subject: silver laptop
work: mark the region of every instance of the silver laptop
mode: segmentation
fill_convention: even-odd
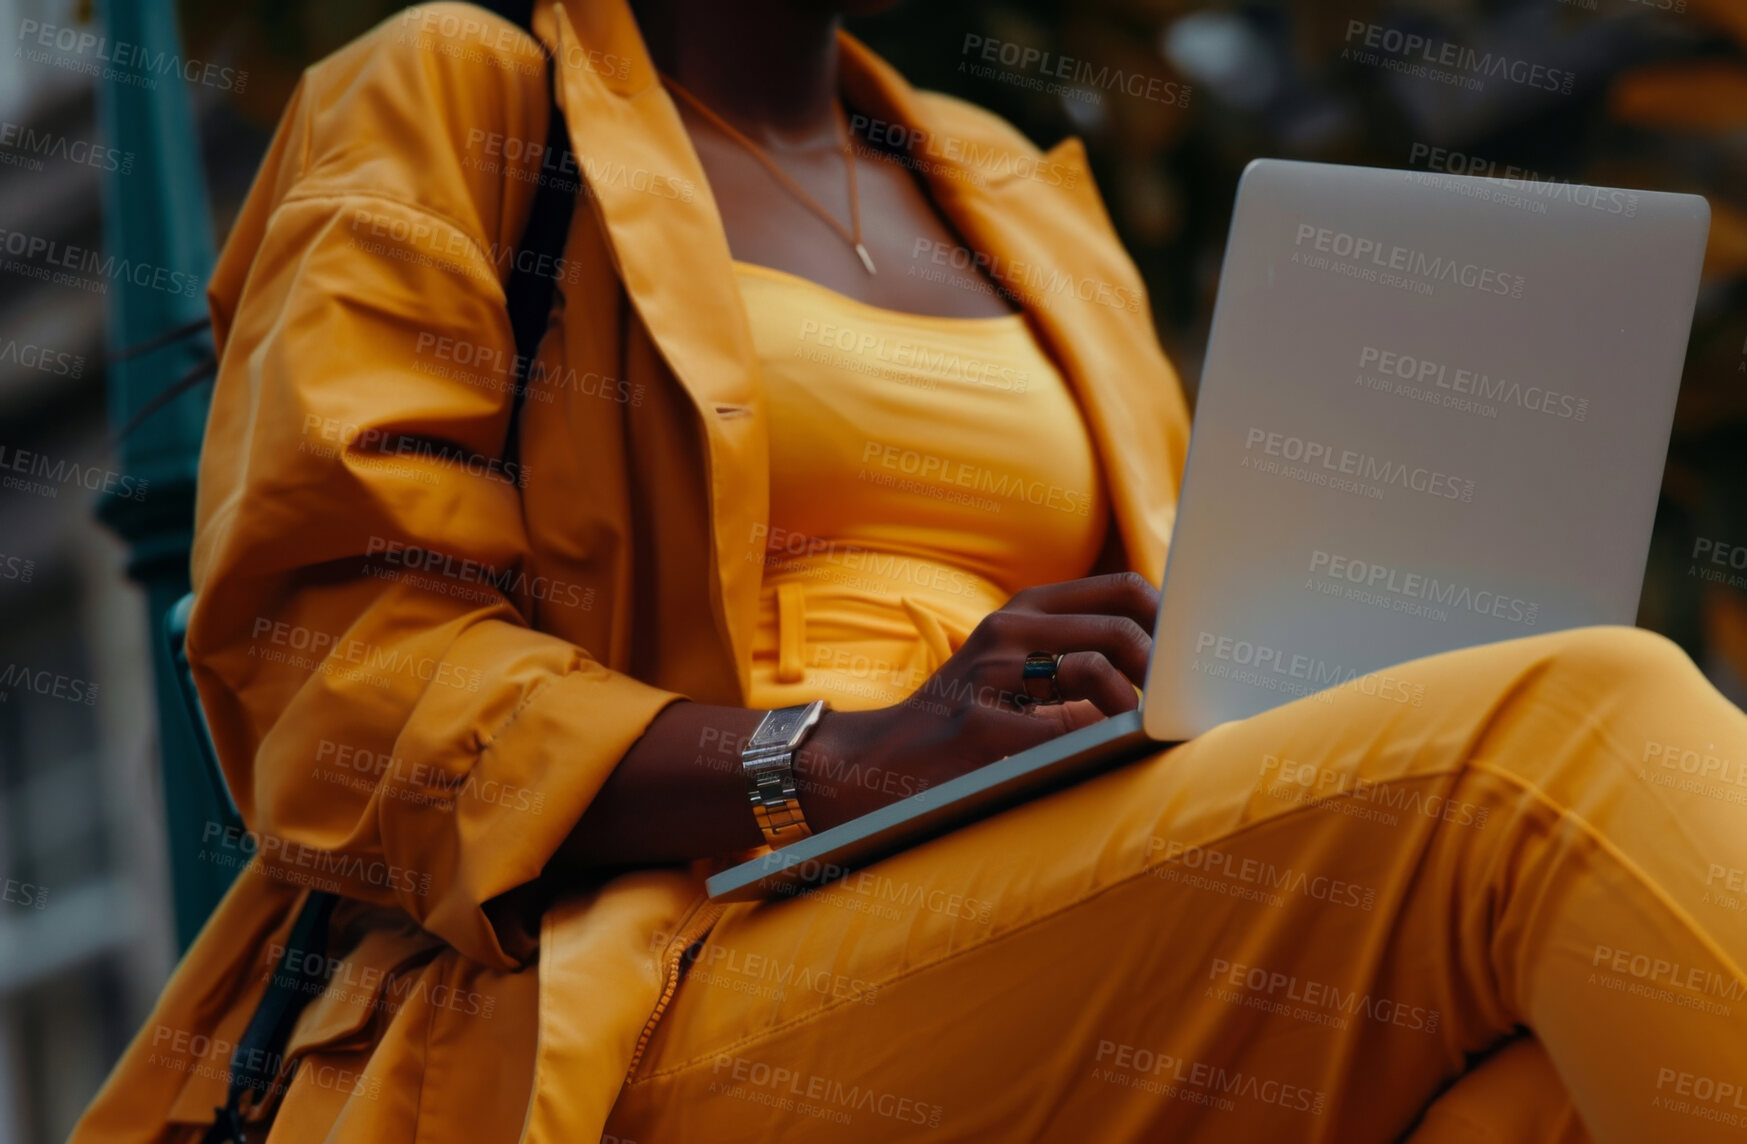
[[[1222,724],[1340,686],[1402,703],[1431,702],[1388,668],[1418,657],[1557,629],[1634,622],[1708,230],[1709,205],[1699,196],[1258,159],[1239,182],[1141,710],[1060,737],[709,878],[710,896],[726,901],[791,895],[948,830]]]

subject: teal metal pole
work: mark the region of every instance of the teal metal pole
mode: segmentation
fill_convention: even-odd
[[[182,50],[173,0],[105,0],[100,6],[102,46],[93,50],[109,61],[97,81],[98,116],[109,145],[132,157],[131,169],[105,172],[103,190],[104,254],[127,260],[132,273],[110,275],[108,344],[112,354],[207,316],[204,290],[213,262],[212,222],[194,113],[195,86],[203,77],[200,66],[177,66]],[[179,947],[187,948],[236,872],[202,856],[202,846],[227,818],[201,771],[200,729],[187,718],[166,643],[165,624],[170,608],[188,591],[195,483],[208,397],[203,385],[152,414],[119,444],[119,471],[147,484],[144,497],[104,496],[97,515],[129,544],[128,574],[144,588],[151,622],[162,784]],[[124,426],[147,402],[205,358],[212,344],[205,332],[110,366],[106,377],[111,430]]]

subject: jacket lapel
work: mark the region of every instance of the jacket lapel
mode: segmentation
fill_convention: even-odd
[[[1189,416],[1178,377],[1158,346],[1143,283],[1117,239],[1092,184],[1082,145],[1071,137],[1048,153],[1040,169],[1001,121],[951,100],[919,94],[891,67],[851,36],[841,38],[843,82],[849,98],[877,117],[918,130],[930,141],[923,169],[934,201],[973,250],[987,257],[991,277],[1016,295],[1078,399],[1105,474],[1117,524],[1132,568],[1161,583],[1188,443]]]
[[[709,547],[714,572],[711,604],[719,635],[737,667],[740,695],[746,692],[763,561],[745,558],[768,515],[769,449],[755,352],[734,274],[726,234],[704,173],[673,103],[661,85],[625,0],[587,0],[579,5],[553,5],[548,42],[562,66],[558,96],[581,172],[628,298],[670,370],[694,402],[705,434],[713,527]]]
[[[668,366],[696,405],[705,433],[714,525],[710,548],[720,590],[712,601],[720,633],[737,663],[745,694],[763,562],[746,556],[768,514],[769,442],[755,353],[719,211],[674,103],[662,87],[625,0],[589,0],[543,9],[535,24],[561,63],[559,98],[585,182],[628,296]],[[994,120],[941,99],[923,98],[858,40],[842,35],[842,84],[854,104],[878,116],[950,144],[922,164],[934,201],[972,248],[988,256],[997,278],[1014,289],[1081,403],[1106,476],[1117,523],[1132,567],[1160,581],[1187,444],[1188,415],[1177,379],[1158,347],[1142,285],[1102,213],[1076,140],[1055,148],[1048,159],[1075,175],[1077,191],[1023,177],[1023,152]]]

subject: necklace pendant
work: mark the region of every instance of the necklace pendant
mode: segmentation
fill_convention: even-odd
[[[861,242],[854,243],[854,248],[866,270],[871,275],[875,275],[876,271],[875,266],[871,257],[865,246]]]

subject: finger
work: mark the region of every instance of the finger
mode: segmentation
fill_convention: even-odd
[[[1097,651],[1137,686],[1143,686],[1153,642],[1149,631],[1129,617],[1108,615],[1059,615],[1003,610],[984,619],[1003,657],[1012,656],[1011,686],[1022,690],[1021,674],[1023,658],[1030,653],[1066,654],[1082,651]],[[1004,662],[994,666],[1007,671]]]
[[[1095,704],[1087,700],[1077,699],[1057,704],[1042,704],[1031,707],[1023,715],[1030,721],[1046,728],[1041,741],[1048,741],[1074,730],[1102,721],[1107,717]]]
[[[1138,696],[1126,677],[1101,653],[1094,651],[1080,651],[1064,655],[1059,662],[1056,680],[1058,690],[1065,699],[1090,701],[1104,717],[1135,709],[1139,704]]]
[[[1133,571],[1096,576],[1028,588],[1015,595],[1005,607],[1014,609],[1055,614],[1097,614],[1123,616],[1132,620],[1150,633],[1155,626],[1160,603],[1160,591],[1142,575]]]
[[[990,708],[979,722],[978,741],[989,753],[986,761],[976,764],[983,765],[998,758],[1004,758],[1049,741],[1071,731],[1102,721],[1106,717],[1093,702],[1082,699],[1072,699],[1062,703],[1033,705],[1022,711],[1003,708]]]
[[[979,740],[990,751],[990,761],[1010,756],[1053,739],[1066,731],[1104,718],[1093,705],[1081,699],[1068,703],[1033,706],[1024,711],[1003,709],[991,711],[982,723]]]

